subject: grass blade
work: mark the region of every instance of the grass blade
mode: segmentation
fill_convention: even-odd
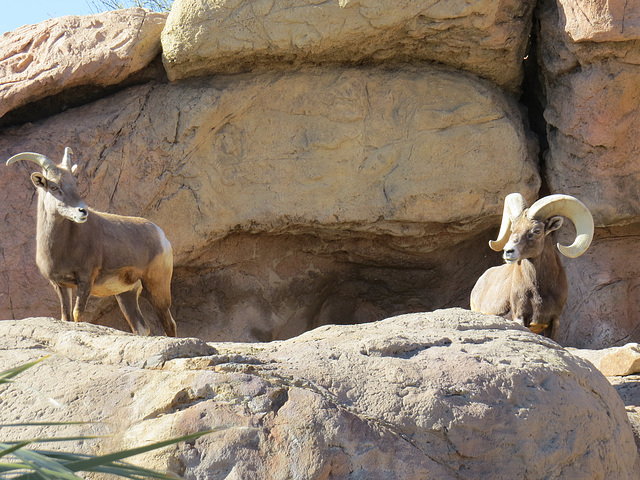
[[[26,449],[22,449],[12,452],[14,456],[23,461],[26,465],[27,469],[32,470],[39,477],[47,479],[84,480],[60,463],[36,452]],[[36,478],[33,473],[26,473],[15,478]]]
[[[154,443],[144,446],[95,457],[77,462],[68,463],[66,466],[70,471],[85,471],[94,469],[96,467],[114,462],[120,461],[126,458],[144,453],[180,442],[194,440],[204,435],[229,427],[220,427],[215,429],[196,433],[164,441]]]
[[[91,470],[94,472],[115,475],[126,478],[137,479],[148,479],[146,478],[162,480],[178,480],[180,477],[174,474],[159,472],[141,467],[139,467],[129,464],[124,463],[111,466],[107,465]]]
[[[10,383],[12,378],[16,376],[40,362],[50,357],[52,355],[47,355],[31,362],[0,372],[0,384],[5,383]]]
[[[27,440],[28,441],[23,441],[15,443],[0,443],[0,458],[9,454],[32,443],[31,441]]]
[[[81,436],[59,437],[41,437],[33,439],[30,439],[19,442],[6,442],[5,444],[10,446],[18,443],[27,442],[27,444],[38,443],[47,443],[74,441],[91,440],[100,438],[104,438],[104,436],[85,436],[79,435]]]

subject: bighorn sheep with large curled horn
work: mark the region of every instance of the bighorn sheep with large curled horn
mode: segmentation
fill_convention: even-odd
[[[592,216],[586,206],[574,197],[566,195],[551,195],[538,200],[529,209],[523,196],[517,193],[506,196],[500,231],[497,240],[488,242],[494,251],[502,250],[506,264],[490,268],[479,278],[471,293],[471,309],[484,313],[509,317],[536,333],[545,333],[555,340],[558,334],[559,318],[567,300],[568,286],[565,272],[554,246],[551,233],[559,229],[563,223],[563,216],[571,220],[576,228],[576,238],[570,246],[557,244],[558,250],[567,257],[574,258],[584,253],[593,239],[594,227]]]
[[[88,208],[77,193],[75,173],[77,166],[70,162],[71,149],[66,146],[62,162],[58,165],[42,154],[26,152],[13,156],[5,163],[9,165],[21,160],[35,162],[43,171],[31,174],[31,181],[38,190],[36,262],[42,274],[53,286],[60,300],[62,320],[71,320],[72,290],[77,288],[77,297],[72,317],[76,322],[81,321],[89,296],[116,296],[119,305],[133,332],[142,335],[149,335],[150,329],[138,305],[139,296],[144,286],[167,335],[176,337],[176,324],[170,312],[171,300],[170,285],[173,267],[172,248],[161,229],[146,219],[98,212]]]

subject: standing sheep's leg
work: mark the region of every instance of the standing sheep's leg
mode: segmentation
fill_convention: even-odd
[[[177,328],[176,323],[171,314],[169,308],[163,308],[157,307],[156,312],[163,326],[166,335],[170,337],[177,337]]]
[[[548,329],[548,337],[557,342],[557,340],[559,332],[559,326],[560,320],[559,316],[553,318],[551,324]]]
[[[131,328],[133,333],[144,336],[149,335],[150,331],[149,327],[139,307],[139,296],[142,289],[142,284],[140,280],[138,280],[131,290],[122,293],[116,296],[120,308]]]
[[[172,301],[171,296],[172,258],[170,255],[159,256],[151,263],[143,280],[144,287],[160,321],[161,321],[166,335],[170,337],[177,337],[177,328],[176,323],[171,314],[170,309]]]
[[[73,318],[76,323],[81,321],[85,311],[91,291],[93,282],[89,281],[78,280],[77,285],[77,296],[73,312]]]
[[[72,317],[71,317],[72,295],[72,288],[64,288],[57,284],[58,283],[51,282],[58,296],[60,302],[61,308],[61,321],[70,321]]]
[[[152,304],[165,332],[166,336],[173,337],[177,337],[177,327],[170,311],[171,302],[170,285],[170,280],[164,280],[160,282],[145,282],[145,287],[149,294],[148,298]]]

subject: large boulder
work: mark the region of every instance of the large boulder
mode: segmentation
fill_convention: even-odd
[[[637,225],[640,220],[640,198],[637,194],[637,186],[640,181],[640,162],[637,155],[640,145],[640,35],[639,23],[640,12],[634,3],[621,1],[543,0],[538,10],[540,29],[537,35],[539,46],[538,54],[546,98],[544,117],[547,122],[547,137],[549,148],[545,155],[543,175],[551,192],[575,195],[590,208],[598,228],[594,245],[582,258],[565,261],[570,285],[569,300],[564,313],[559,341],[563,344],[587,348],[598,348],[639,341],[637,289],[640,282],[640,276],[633,266],[637,251]]]
[[[504,319],[458,310],[448,310],[425,314],[408,315],[360,326],[325,326],[288,341],[258,344],[205,344],[196,340],[155,338],[145,339],[95,326],[40,319],[0,322],[0,368],[5,369],[50,353],[56,354],[18,377],[18,382],[3,393],[0,423],[84,420],[96,422],[85,426],[68,426],[65,434],[111,434],[105,438],[71,444],[73,448],[94,453],[135,446],[173,436],[223,426],[231,428],[161,452],[138,457],[137,462],[194,479],[226,478],[461,479],[561,478],[565,480],[591,478],[638,479],[640,463],[622,400],[609,383],[591,364],[574,356],[554,343]],[[45,426],[4,432],[5,440],[52,434]]]
[[[596,42],[637,40],[640,36],[640,7],[637,3],[624,0],[558,0],[563,18],[564,29],[573,42]]]
[[[574,194],[589,206],[599,227],[592,248],[580,259],[564,259],[571,286],[558,340],[565,345],[601,347],[640,340],[636,313],[638,276],[633,267],[640,207],[635,190],[640,169],[637,164],[638,48],[637,8],[622,1],[559,0],[539,2],[540,29],[531,36],[537,51],[546,94],[549,150],[540,166],[519,105],[502,90],[517,91],[533,2],[386,2],[373,0],[328,2],[176,1],[164,32],[165,60],[173,85],[153,83],[129,89],[143,66],[158,50],[157,35],[165,18],[135,10],[106,14],[111,26],[100,16],[52,21],[45,28],[74,24],[59,39],[68,51],[81,51],[73,41],[92,46],[82,35],[91,31],[104,40],[78,54],[81,60],[57,59],[55,48],[38,54],[16,83],[29,90],[27,102],[49,96],[17,109],[13,92],[0,126],[15,125],[25,109],[46,115],[87,99],[79,93],[92,85],[110,98],[21,128],[4,128],[0,135],[1,159],[23,150],[38,150],[58,160],[65,145],[74,146],[81,168],[81,193],[98,209],[149,217],[167,232],[175,248],[174,309],[182,334],[212,340],[267,340],[288,338],[340,316],[346,322],[365,322],[404,312],[468,305],[469,290],[484,270],[502,260],[485,246],[497,227],[504,195],[517,191],[534,201],[540,185],[538,167],[552,193]],[[0,249],[5,267],[0,277],[0,316],[57,315],[57,298],[34,265],[34,198],[26,166],[6,170],[0,177],[3,222]],[[128,329],[113,300],[92,301],[92,321]],[[41,26],[32,26],[3,37],[34,48],[48,45]],[[20,70],[20,55],[8,56],[0,64]],[[44,87],[49,69],[62,92]],[[141,26],[139,31],[117,34],[128,23]],[[250,69],[252,73],[185,78]],[[127,53],[108,57],[102,46]],[[424,61],[436,61],[453,67],[428,67]],[[273,35],[264,43],[264,24]],[[56,61],[69,76],[60,76]]]
[[[182,334],[213,340],[266,340],[289,337],[330,320],[333,310],[352,309],[344,321],[371,321],[397,313],[453,305],[464,306],[473,281],[496,259],[478,251],[477,241],[486,246],[487,229],[497,228],[504,196],[516,190],[533,200],[539,187],[535,143],[529,138],[517,103],[487,82],[446,68],[329,68],[300,72],[253,74],[193,79],[174,84],[151,84],[131,88],[105,99],[23,127],[5,129],[0,136],[0,159],[24,151],[37,151],[59,160],[66,145],[74,149],[80,168],[80,192],[90,206],[113,213],[145,216],[163,228],[174,248],[176,271],[174,302],[179,324],[184,319]],[[0,276],[0,317],[58,314],[57,298],[34,268],[35,201],[29,177],[33,164],[6,166],[0,179],[0,200],[7,214],[0,228],[5,258],[4,275]]]
[[[167,18],[167,13],[156,13],[140,8],[133,8],[86,16],[69,16],[51,19],[34,25],[26,25],[12,32],[5,33],[0,39],[0,118],[10,111],[36,101],[70,90],[77,95],[91,86],[99,88],[119,84],[148,65],[161,52],[160,34]],[[66,100],[74,104],[72,96]]]
[[[332,63],[349,64],[414,61],[435,61],[477,74],[511,90],[518,90],[522,77],[522,61],[527,44],[534,1],[502,0],[498,1],[450,2],[409,0],[399,3],[387,0],[340,1],[302,0],[255,1],[219,0],[214,2],[199,0],[175,0],[162,36],[164,62],[170,79],[176,80],[196,75],[248,71],[263,68],[285,68]]]
[[[640,12],[637,7],[626,8],[627,2],[587,2],[579,0],[561,0],[559,10],[556,0],[545,0],[541,7],[540,58],[546,85],[547,105],[544,114],[548,124],[549,150],[546,161],[546,176],[552,191],[575,195],[582,199],[592,211],[596,225],[605,226],[630,224],[640,221],[640,201],[636,193],[636,186],[640,180],[640,163],[636,154],[640,146],[640,31],[638,27]]]

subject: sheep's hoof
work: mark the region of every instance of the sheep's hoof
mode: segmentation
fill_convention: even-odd
[[[531,324],[530,323],[529,328],[533,333],[539,334],[548,327],[548,325],[538,324]]]

